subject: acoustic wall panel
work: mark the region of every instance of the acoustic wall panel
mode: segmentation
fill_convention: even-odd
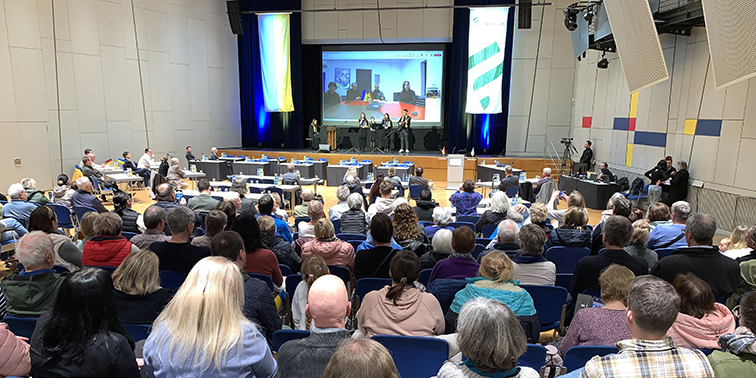
[[[756,38],[756,23],[753,22],[756,17],[756,6],[753,0],[703,0],[702,2],[713,71],[717,89],[756,76],[756,46],[753,42]]]
[[[618,51],[630,92],[634,92],[663,81],[669,78],[667,68],[654,22],[647,0],[607,0],[605,3]]]

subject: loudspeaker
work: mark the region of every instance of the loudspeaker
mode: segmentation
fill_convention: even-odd
[[[330,144],[319,144],[318,152],[330,152]]]
[[[231,1],[227,1],[227,12],[231,29],[233,34],[238,35],[243,35],[243,29],[242,24],[241,15],[238,2],[235,0]]]
[[[532,21],[532,0],[520,0],[518,6],[518,29],[530,29]]]
[[[756,76],[756,46],[753,42],[756,38],[756,25],[753,21],[756,16],[756,9],[752,0],[738,0],[718,1],[704,0],[702,4],[711,59],[712,70],[717,89],[721,89],[727,86]]]

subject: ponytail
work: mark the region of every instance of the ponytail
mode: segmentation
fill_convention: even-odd
[[[396,253],[396,255],[391,259],[390,266],[391,275],[395,284],[389,288],[386,294],[386,298],[392,300],[394,305],[397,305],[397,300],[406,288],[410,288],[418,278],[421,266],[420,260],[416,254],[410,251],[403,250]]]
[[[401,295],[406,287],[413,285],[407,283],[408,281],[406,277],[402,277],[400,281],[397,285],[391,286],[387,292],[386,298],[392,300],[394,305],[397,305],[397,300]]]

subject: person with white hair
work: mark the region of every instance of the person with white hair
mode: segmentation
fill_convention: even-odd
[[[48,198],[43,191],[37,189],[36,181],[32,178],[24,178],[21,183],[26,191],[27,193],[27,201],[30,202],[37,203],[41,205],[45,205],[50,202]]]
[[[92,189],[92,185],[88,177],[80,177],[76,182],[78,190],[72,197],[71,202],[73,207],[88,207],[93,208],[100,213],[106,213],[108,211],[99,199],[90,193]]]
[[[350,195],[350,189],[344,185],[340,185],[336,190],[336,196],[339,202],[333,206],[329,210],[329,219],[332,221],[341,219],[342,214],[350,209],[348,205],[347,200]]]
[[[281,175],[281,180],[282,184],[287,185],[302,185],[299,176],[295,172],[295,166],[292,162],[287,165],[287,172]]]
[[[494,193],[491,199],[491,208],[483,213],[478,220],[475,226],[476,233],[481,233],[484,226],[489,225],[498,225],[502,220],[507,219],[507,213],[510,207],[510,200],[504,191],[499,191]]]
[[[432,269],[436,263],[451,256],[454,251],[451,244],[452,236],[452,231],[445,229],[440,229],[435,234],[431,241],[432,245],[432,250],[427,252],[420,257],[421,265],[421,270]]]
[[[185,175],[184,171],[179,168],[179,159],[174,157],[170,159],[170,166],[166,178],[173,186],[179,189],[185,189],[188,187],[188,183],[183,182],[182,179]]]
[[[347,200],[348,210],[342,214],[340,218],[341,222],[341,233],[363,234],[367,234],[367,226],[365,214],[362,208],[364,201],[363,196],[357,193],[353,193],[348,196]]]
[[[445,229],[450,231],[454,231],[454,228],[448,225],[451,220],[452,215],[450,209],[445,207],[436,207],[433,211],[433,219],[434,225],[425,227],[425,232],[429,239],[433,238],[435,233],[442,229]]]
[[[543,184],[549,181],[554,181],[551,177],[551,168],[547,167],[545,167],[542,172],[543,176],[542,176],[533,187],[534,193],[535,194],[537,194]]]
[[[216,147],[211,147],[211,153],[209,159],[210,160],[218,160],[219,158],[219,156],[218,151]]]
[[[484,256],[494,250],[498,250],[504,252],[512,260],[521,254],[521,249],[518,243],[518,238],[519,228],[516,222],[510,219],[506,219],[499,223],[496,233],[496,238],[492,240],[485,250],[480,253],[477,259],[479,263]]]
[[[23,224],[27,222],[31,214],[38,206],[27,201],[27,193],[22,184],[18,183],[10,184],[8,191],[9,202],[3,206],[2,211],[3,218],[12,218],[22,223]]]
[[[672,223],[659,225],[652,230],[647,243],[647,247],[653,250],[665,248],[669,248],[678,249],[688,247],[685,236],[686,225],[688,218],[691,213],[691,207],[689,203],[685,201],[678,201],[673,204],[671,208],[672,216]]]

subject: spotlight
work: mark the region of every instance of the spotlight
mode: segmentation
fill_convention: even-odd
[[[564,9],[564,22],[565,26],[569,31],[573,31],[577,29],[578,25],[577,24],[577,17],[578,11],[575,9],[574,4]]]
[[[586,13],[584,16],[584,18],[590,26],[595,16],[594,9],[593,7],[589,7],[588,9],[587,7]]]
[[[609,64],[608,60],[605,57],[605,53],[607,52],[604,52],[602,56],[602,59],[597,63],[597,67],[601,69],[607,69]]]

